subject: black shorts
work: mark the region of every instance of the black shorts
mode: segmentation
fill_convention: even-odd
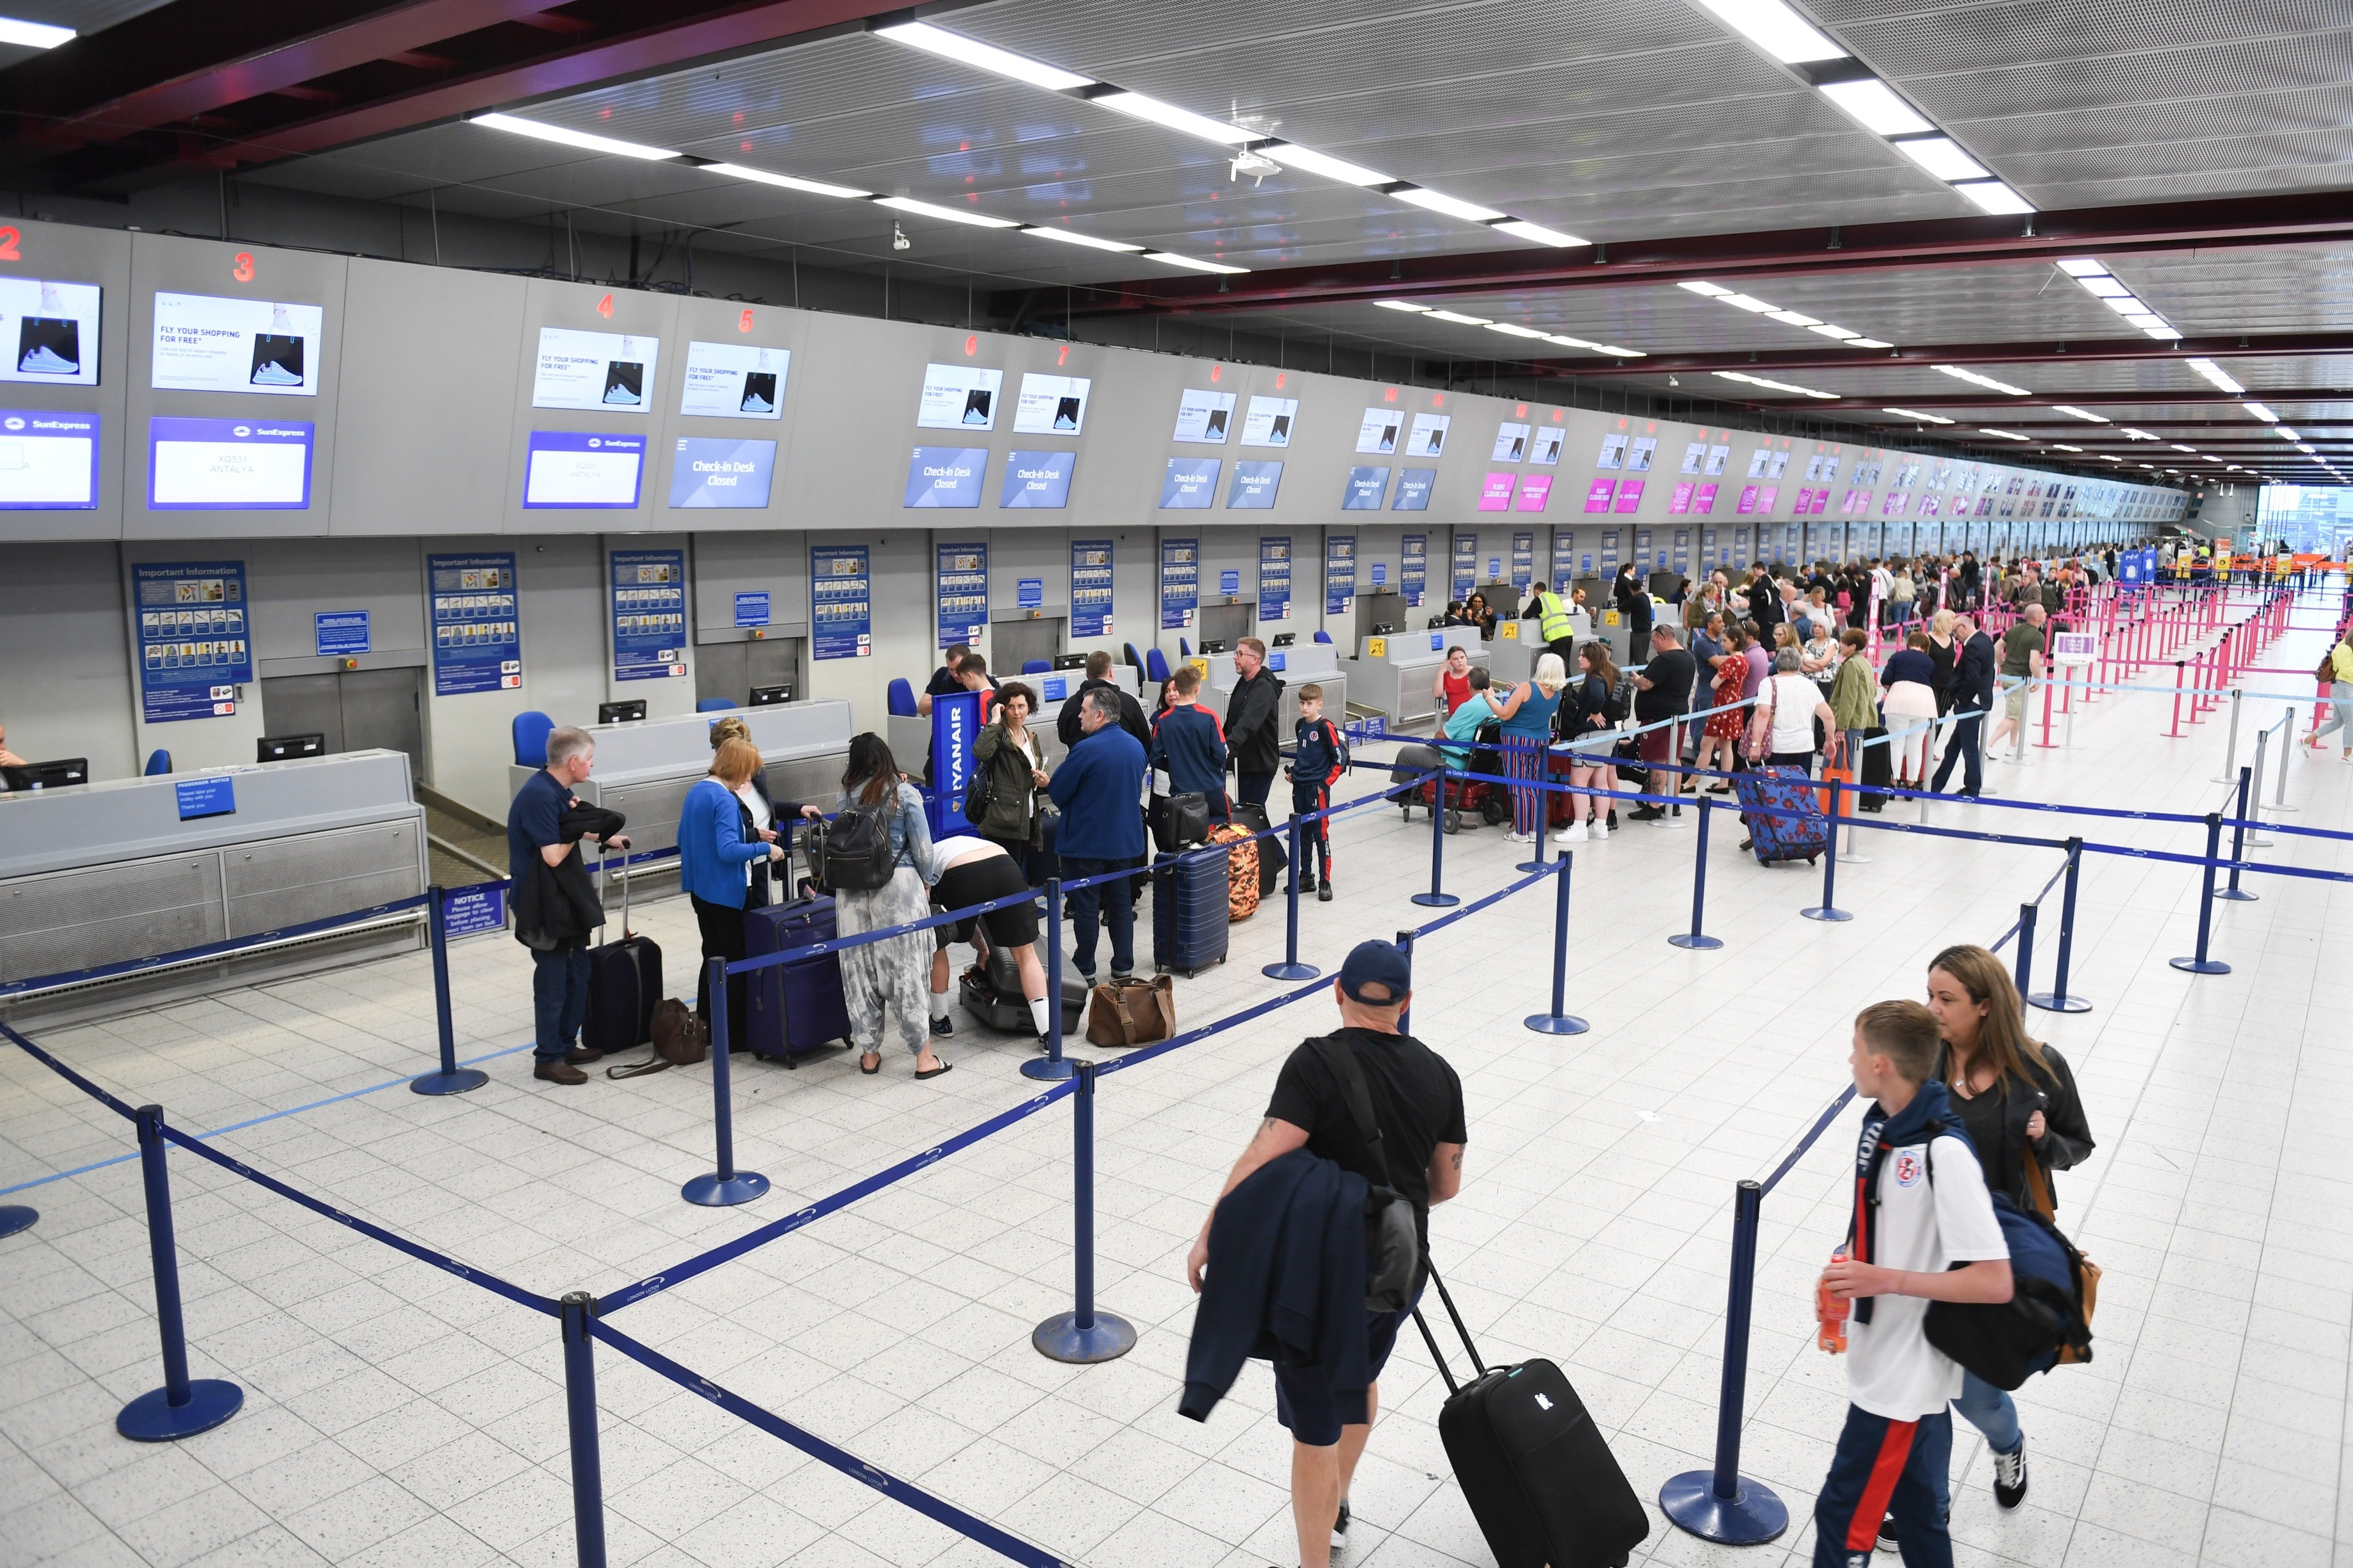
[[[1035,899],[1020,896],[1029,891],[1025,876],[1008,857],[993,854],[961,863],[944,873],[932,889],[932,903],[942,910],[961,909],[996,898],[1015,900],[987,914],[938,928],[938,945],[944,946],[951,940],[970,943],[976,922],[984,921],[991,944],[1010,949],[1036,942],[1040,931]]]
[[[1319,1368],[1287,1366],[1275,1363],[1278,1421],[1292,1432],[1296,1442],[1310,1447],[1333,1447],[1339,1442],[1342,1426],[1366,1423],[1367,1401],[1361,1394],[1343,1400],[1330,1388]],[[1368,1380],[1377,1382],[1392,1350],[1399,1327],[1411,1315],[1410,1310],[1390,1313],[1368,1313],[1366,1353]]]

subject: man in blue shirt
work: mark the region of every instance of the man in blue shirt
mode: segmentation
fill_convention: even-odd
[[[1063,877],[1076,880],[1141,865],[1146,847],[1139,805],[1145,763],[1145,748],[1121,726],[1117,689],[1107,685],[1086,689],[1078,719],[1083,734],[1051,777],[1047,792],[1062,815],[1057,847]],[[1095,887],[1071,889],[1066,900],[1073,928],[1072,963],[1091,985],[1094,981],[1099,918],[1110,927],[1113,978],[1128,976],[1134,971],[1134,914],[1132,880],[1123,877]]]
[[[1228,751],[1224,731],[1216,715],[1198,703],[1201,677],[1189,664],[1177,669],[1171,678],[1173,702],[1155,721],[1150,759],[1152,766],[1168,773],[1172,795],[1200,794],[1207,797],[1210,820],[1227,820],[1230,815],[1224,786]]]
[[[574,791],[593,771],[594,740],[586,731],[567,725],[549,731],[546,767],[523,784],[511,805],[508,826],[515,937],[533,951],[536,1079],[574,1086],[587,1081],[578,1066],[599,1059],[602,1052],[579,1046],[591,973],[588,941],[603,916],[581,857],[579,840],[599,836],[574,829],[566,837],[565,814],[580,805]],[[607,847],[625,851],[630,847],[627,836],[610,832],[602,839]]]

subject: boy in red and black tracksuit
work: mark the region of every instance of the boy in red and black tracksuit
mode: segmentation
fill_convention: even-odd
[[[1335,725],[1322,716],[1323,693],[1319,684],[1303,685],[1299,693],[1300,716],[1294,727],[1296,755],[1289,771],[1293,781],[1293,816],[1301,817],[1329,806],[1332,786],[1345,770],[1344,745]],[[1297,869],[1302,892],[1314,890],[1320,902],[1331,900],[1329,817],[1316,817],[1302,828],[1300,855],[1303,863]]]

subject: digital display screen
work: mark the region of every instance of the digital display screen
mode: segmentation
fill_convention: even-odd
[[[1283,466],[1280,461],[1240,460],[1236,463],[1226,501],[1229,510],[1261,510],[1273,508],[1277,499]]]
[[[158,291],[155,296],[150,383],[154,389],[315,396],[318,389],[320,340],[323,331],[323,311],[321,306]]]
[[[31,279],[0,278],[0,346],[8,356],[0,364],[0,380],[92,386],[98,380],[100,289],[96,285]]]
[[[645,412],[649,410],[660,342],[657,337],[544,327],[541,329],[533,377],[533,406],[542,408]]]
[[[522,506],[531,509],[631,509],[638,505],[647,440],[642,437],[535,430],[530,433]]]
[[[1236,403],[1235,394],[1187,387],[1181,396],[1172,437],[1176,441],[1225,445],[1230,431],[1231,417]]]
[[[307,422],[270,422],[156,416],[150,419],[149,510],[303,510],[309,507],[314,426]]]
[[[1017,449],[1008,453],[999,500],[1000,509],[1060,509],[1066,507],[1076,454],[1071,451],[1025,451]]]
[[[1024,374],[1015,412],[1014,431],[1020,434],[1080,435],[1082,430],[1091,385],[1090,378],[1032,374]]]
[[[38,410],[0,409],[0,510],[86,510],[97,506],[100,416],[94,414],[60,414]]]
[[[776,447],[775,440],[677,437],[669,502],[673,509],[764,509],[768,507]]]
[[[1166,463],[1159,507],[1164,510],[1206,509],[1213,505],[1222,459],[1168,458]]]
[[[774,420],[780,419],[790,359],[790,351],[745,345],[692,341],[689,344],[679,411],[681,416]]]
[[[1002,370],[954,364],[930,363],[925,368],[917,422],[920,427],[993,431],[1003,377]]]
[[[905,508],[970,509],[979,507],[989,453],[987,448],[918,447],[913,448],[902,504]]]
[[[1253,395],[1250,400],[1241,436],[1242,446],[1286,447],[1290,445],[1299,405],[1298,400]]]

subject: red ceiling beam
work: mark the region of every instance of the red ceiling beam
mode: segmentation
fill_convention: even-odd
[[[2330,243],[2353,238],[2353,203],[2342,190],[2320,193],[2075,209],[2016,216],[1983,216],[1619,241],[1572,250],[1520,244],[1505,250],[1291,268],[1216,278],[1150,279],[1097,286],[1071,302],[1072,314],[1208,313],[1368,301],[1391,297],[1425,300],[1521,290],[1548,290],[1704,279],[1718,281],[2001,264],[2088,254],[2110,258],[2216,247]]]
[[[2084,342],[1979,343],[1859,351],[1830,343],[1820,348],[1698,354],[1651,354],[1640,360],[1579,358],[1535,362],[1548,374],[1582,378],[1701,374],[1722,371],[1765,374],[1827,370],[1861,372],[1897,367],[2132,362],[2235,357],[2326,355],[2353,353],[2353,331],[2154,340],[2144,336]]]

